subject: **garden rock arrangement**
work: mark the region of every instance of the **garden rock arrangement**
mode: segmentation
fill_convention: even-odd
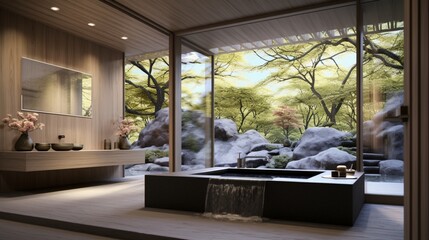
[[[289,168],[314,168],[316,164],[320,170],[325,166],[331,168],[335,164],[348,164],[354,161],[350,154],[334,148],[341,145],[343,139],[351,136],[351,134],[343,132],[330,128],[309,128],[304,134],[299,145],[294,149],[290,147],[286,147],[282,144],[274,144],[269,142],[253,129],[239,135],[235,123],[228,119],[216,119],[215,123],[215,139],[214,146],[215,166],[236,166],[238,157],[257,156],[246,159],[246,167],[259,168],[271,167],[276,168],[283,168],[294,159],[301,159],[300,161],[289,166]],[[150,171],[168,171],[168,131],[168,109],[163,109],[157,113],[156,118],[141,131],[138,141],[133,144],[133,148],[142,148],[146,150],[146,164],[142,166],[127,166],[127,172]],[[184,111],[182,138],[183,143],[182,156],[182,170],[190,170],[204,168],[206,159],[210,146],[201,144],[204,140],[204,114],[196,111]],[[318,153],[324,150],[328,150],[313,157],[304,152]],[[331,163],[329,158],[334,157],[335,161]],[[324,158],[319,165],[320,158]]]
[[[328,127],[313,127],[306,130],[298,142],[283,144],[274,144],[269,142],[254,129],[243,133],[238,133],[236,124],[230,119],[216,119],[214,123],[215,140],[214,145],[214,151],[215,166],[225,166],[236,167],[238,157],[253,156],[261,156],[246,159],[246,167],[259,168],[317,169],[335,169],[337,165],[356,166],[356,137],[350,133],[341,131]],[[364,122],[363,126],[364,146],[365,151],[377,153],[385,150],[386,160],[379,161],[380,174],[393,175],[403,175],[403,125],[399,122],[393,122],[386,120],[403,102],[403,94],[397,94],[387,101],[384,109],[375,115],[372,120]],[[156,114],[156,118],[142,130],[137,141],[133,144],[133,148],[142,148],[146,150],[146,164],[142,166],[128,166],[127,170],[131,172],[136,171],[168,171],[168,109],[162,109]],[[198,111],[183,111],[182,130],[182,171],[205,168],[205,161],[210,149],[210,145],[204,145],[205,135],[205,118],[203,113]],[[377,149],[372,146],[383,146],[382,149]]]
[[[350,154],[335,147],[332,147],[317,154],[313,156],[306,157],[300,160],[292,161],[287,164],[286,168],[291,169],[322,169],[335,170],[338,165],[346,165],[349,169],[353,163],[354,165],[356,161],[356,156]]]
[[[337,130],[333,128],[323,127],[314,127],[306,130],[302,136],[299,145],[295,149],[293,153],[293,159],[300,159],[318,154],[320,152],[328,149],[334,147],[340,146],[343,140],[353,137],[351,136],[353,135],[347,132],[342,132]]]

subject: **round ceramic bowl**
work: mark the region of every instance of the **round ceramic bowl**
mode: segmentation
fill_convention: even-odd
[[[51,146],[53,150],[58,151],[68,151],[73,149],[74,144],[72,143],[52,143]]]
[[[35,145],[35,149],[39,151],[47,151],[51,148],[51,144],[47,143],[36,143]]]
[[[83,149],[83,144],[74,144],[72,150],[77,151]]]

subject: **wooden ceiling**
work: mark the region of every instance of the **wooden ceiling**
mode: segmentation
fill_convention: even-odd
[[[217,0],[12,0],[0,0],[1,7],[30,18],[124,52],[126,56],[132,56],[153,53],[168,50],[169,34],[174,33],[191,41],[202,48],[217,53],[220,49],[234,51],[233,45],[241,44],[250,48],[273,39],[278,38],[273,44],[283,44],[280,38],[285,36],[278,33],[279,29],[288,28],[291,35],[302,34],[310,27],[304,25],[308,19],[305,14],[309,14],[313,11],[325,10],[334,7],[349,7],[354,4],[354,0]],[[338,23],[353,22],[355,10],[343,11],[343,17],[333,14],[318,17],[316,22],[310,24],[319,27],[318,22],[322,23],[332,21]],[[56,12],[50,10],[53,5],[61,9]],[[285,17],[292,20],[288,21],[277,21]],[[95,23],[94,27],[87,26],[89,22]],[[120,39],[127,35],[127,40]],[[263,24],[259,20],[267,20]],[[293,19],[295,24],[290,24]]]

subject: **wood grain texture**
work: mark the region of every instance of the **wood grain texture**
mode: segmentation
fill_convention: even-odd
[[[26,57],[92,74],[93,78],[93,118],[83,118],[50,114],[40,114],[39,121],[46,124],[45,129],[33,131],[29,134],[35,142],[57,142],[58,134],[64,134],[67,142],[81,143],[89,150],[102,149],[104,139],[109,138],[114,139],[114,122],[122,116],[123,112],[122,102],[123,98],[123,52],[107,48],[64,32],[33,21],[0,8],[0,86],[0,118],[4,117],[9,113],[15,115],[21,108],[20,100],[21,86],[21,58]],[[0,130],[0,151],[8,151],[13,150],[13,145],[20,133],[3,126]]]
[[[278,240],[293,239],[320,240],[369,239],[374,240],[403,240],[403,207],[373,204],[365,204],[354,226],[350,227],[299,222],[268,220],[261,222],[223,221],[204,217],[193,213],[144,208],[144,180],[137,178],[125,178],[124,180],[107,184],[94,186],[75,187],[66,189],[55,189],[50,192],[34,192],[0,195],[0,218],[7,218],[11,213],[21,217],[19,221],[31,221],[30,223],[54,227],[60,226],[64,229],[72,230],[76,224],[80,224],[80,228],[74,230],[99,235],[122,239],[157,239],[155,238],[147,238],[147,234],[169,238],[192,239],[212,239],[245,240],[263,239]]]
[[[406,219],[405,236],[404,240],[425,239],[429,239],[429,150],[428,146],[429,138],[429,97],[428,93],[429,89],[429,49],[428,45],[429,41],[429,19],[428,15],[429,7],[429,2],[424,0],[418,0],[414,1],[405,1],[405,71],[406,91],[404,103],[410,107],[410,116],[409,121],[405,126],[405,149],[404,153],[405,157],[404,175],[405,199],[405,213]]]
[[[36,1],[20,0],[8,1],[10,0],[0,0],[0,7],[4,8],[53,27],[61,29],[81,37],[124,52],[129,56],[136,55],[144,53],[168,50],[168,36],[157,31],[137,20],[97,0],[93,0],[89,1],[85,0],[63,1],[41,0]],[[54,12],[49,8],[55,5],[60,8],[60,11]],[[90,22],[95,23],[95,27],[90,27],[86,24]],[[127,42],[120,38],[127,35]]]
[[[18,152],[14,151],[8,152],[0,152],[0,171],[12,171],[23,172],[42,171],[68,169],[97,167],[114,166],[145,163],[145,158],[144,151],[140,151],[128,150],[124,151],[120,150],[99,150],[97,151],[75,151],[59,152],[55,151],[39,152],[34,151],[30,152]]]

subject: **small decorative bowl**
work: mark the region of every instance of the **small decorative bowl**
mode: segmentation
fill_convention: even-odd
[[[73,143],[52,143],[51,146],[53,150],[58,151],[67,151],[72,150],[73,146],[74,146]]]
[[[47,151],[51,148],[51,144],[47,143],[36,143],[35,145],[35,149],[39,151]]]
[[[83,149],[83,144],[74,144],[72,150],[77,151]]]

